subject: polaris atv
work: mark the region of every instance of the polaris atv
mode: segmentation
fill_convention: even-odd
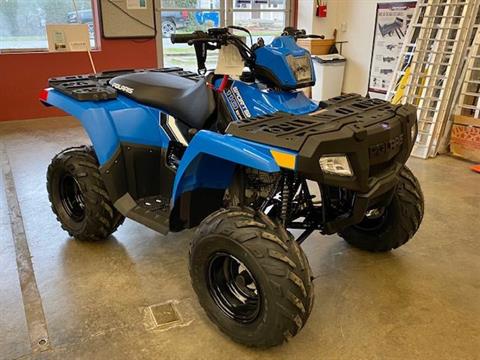
[[[422,220],[424,203],[418,180],[405,165],[417,135],[416,109],[409,105],[397,105],[352,94],[341,96],[319,103],[311,100],[299,89],[315,84],[310,53],[296,44],[296,39],[309,36],[304,32],[288,28],[267,46],[261,38],[251,46],[225,28],[214,28],[204,32],[171,35],[172,43],[188,43],[196,48],[199,74],[176,68],[129,70],[49,79],[50,87],[40,93],[41,102],[62,109],[80,120],[93,145],[66,149],[54,157],[47,174],[47,187],[53,211],[64,229],[78,240],[95,241],[108,238],[127,217],[163,234],[197,227],[190,246],[190,272],[192,284],[200,303],[212,321],[233,340],[246,345],[266,347],[277,345],[297,334],[305,324],[312,309],[314,293],[309,263],[300,245],[311,233],[338,234],[354,247],[373,252],[388,251],[403,245],[414,236]],[[238,78],[205,72],[206,52],[234,45],[248,70]],[[288,229],[298,229],[295,239]]]

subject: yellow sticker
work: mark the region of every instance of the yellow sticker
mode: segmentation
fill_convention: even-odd
[[[278,165],[283,168],[294,169],[295,169],[296,157],[296,156],[291,154],[274,150],[270,150],[271,153],[277,164]]]

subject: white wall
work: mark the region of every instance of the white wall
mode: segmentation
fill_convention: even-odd
[[[343,44],[343,50],[342,54],[347,58],[347,62],[343,88],[344,93],[353,92],[363,95],[367,94],[368,82],[368,77],[372,50],[376,12],[376,5],[380,2],[401,2],[401,0],[327,0],[327,18],[318,18],[314,16],[315,7],[316,2],[313,0],[299,0],[299,10],[298,27],[310,30],[316,34],[323,34],[330,38],[334,29],[338,30],[337,40],[342,41],[348,41],[348,44]],[[311,19],[306,13],[310,4],[312,13]],[[341,31],[343,23],[345,31]]]
[[[297,27],[301,29],[305,29],[309,33],[313,32],[314,10],[314,0],[299,0],[298,2],[297,23]]]

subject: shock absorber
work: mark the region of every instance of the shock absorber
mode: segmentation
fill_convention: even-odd
[[[292,192],[292,175],[289,173],[285,173],[283,177],[283,183],[281,195],[281,217],[284,227],[287,223],[290,208]]]

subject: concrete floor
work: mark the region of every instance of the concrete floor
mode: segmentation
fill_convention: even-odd
[[[468,163],[446,156],[426,161],[413,159],[408,163],[422,183],[426,201],[425,217],[419,232],[409,244],[389,254],[369,254],[351,248],[336,236],[323,237],[315,234],[302,245],[308,256],[315,276],[315,305],[308,323],[301,333],[286,345],[263,351],[246,348],[231,342],[210,323],[199,306],[189,282],[187,266],[188,246],[191,231],[163,236],[129,220],[109,239],[102,243],[85,243],[74,240],[61,230],[50,209],[45,187],[45,172],[52,156],[63,148],[86,143],[86,137],[78,123],[66,118],[0,123],[0,140],[7,152],[14,179],[37,285],[48,329],[48,351],[32,354],[18,273],[15,248],[6,198],[4,179],[0,183],[0,358],[71,359],[214,359],[218,358],[287,359],[480,359],[480,175],[470,172]],[[147,306],[176,300],[184,324],[168,329],[152,329]]]

